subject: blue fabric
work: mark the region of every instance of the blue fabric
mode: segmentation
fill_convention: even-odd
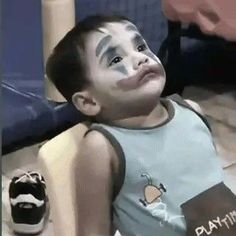
[[[49,113],[50,108],[46,106],[38,96],[34,95],[20,92],[14,88],[8,85],[3,82],[2,86],[3,102],[3,146],[11,143],[16,141],[18,137],[29,136],[33,128],[36,135],[43,128],[38,124],[33,123],[38,119],[45,123],[45,128],[49,128],[48,126],[53,123],[53,115]],[[48,112],[50,115],[46,116]]]
[[[31,144],[42,141],[47,138],[51,138],[57,134],[79,122],[84,119],[83,117],[73,106],[66,103],[58,103],[50,102],[43,98],[31,93],[20,92],[13,87],[3,82],[2,84],[3,106],[3,119],[2,140],[3,154],[7,153]]]
[[[47,138],[51,138],[60,132],[70,127],[84,119],[84,118],[73,106],[66,103],[56,103],[48,101],[42,97],[31,93],[21,92],[12,86],[4,82],[2,84],[2,93],[3,99],[2,103],[3,107],[3,116],[2,142],[3,154],[10,152],[31,144],[42,141]]]

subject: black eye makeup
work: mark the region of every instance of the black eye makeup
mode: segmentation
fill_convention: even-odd
[[[106,49],[101,55],[99,59],[99,63],[104,65],[107,67],[111,67],[115,65],[120,67],[120,63],[127,54],[129,52],[125,52],[125,49],[120,45],[111,45],[111,38],[109,37],[104,37],[101,41],[101,47],[104,48],[104,44],[106,44],[107,48]],[[150,51],[149,48],[147,44],[143,38],[139,33],[135,32],[134,34],[133,32],[133,37],[131,39],[132,46],[131,46],[135,51],[144,53],[149,55],[149,57],[154,56],[147,53]],[[99,52],[103,51],[98,46]]]
[[[121,73],[126,76],[128,76],[128,72],[124,65],[120,64],[122,65],[118,65],[113,69]]]
[[[144,51],[147,49],[147,45],[145,43],[140,45],[137,47],[137,49],[139,52]]]
[[[113,47],[109,47],[102,55],[99,61],[99,63],[103,63],[101,62],[104,61],[106,65],[107,66],[109,67],[119,63],[119,62],[123,60],[123,56],[120,55],[124,55],[124,53],[122,49],[118,46],[111,46]]]
[[[117,56],[111,60],[108,64],[110,66],[111,66],[120,62],[120,60],[121,62],[123,58],[119,56]],[[108,59],[108,61],[109,61],[109,60]]]
[[[106,62],[106,64],[108,64],[118,55],[117,50],[117,48],[115,47],[109,47],[102,55],[99,61],[99,63],[103,63],[101,62],[105,60]]]
[[[108,50],[105,54],[106,62],[107,66],[111,66],[118,63],[123,59],[118,52],[118,51],[117,47],[113,47],[109,49]]]
[[[144,50],[148,49],[148,47],[145,41],[142,37],[141,35],[137,34],[136,33],[132,40],[132,42],[137,50],[137,51],[141,52],[142,51],[146,51]]]

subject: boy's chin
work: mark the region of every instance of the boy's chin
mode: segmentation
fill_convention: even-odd
[[[165,80],[166,80],[164,76],[152,76],[154,77],[146,78],[148,79],[144,80],[144,83],[138,88],[140,89],[144,88],[143,89],[147,88],[152,89],[158,89],[163,88],[165,84]]]
[[[153,97],[160,96],[161,96],[162,90],[163,92],[164,84],[161,84],[156,81],[149,81],[149,82],[141,87],[140,88],[136,93],[139,94],[144,97],[150,97],[155,96]]]
[[[160,95],[161,97],[162,90],[153,90],[151,91],[147,92],[149,93],[144,93],[136,94],[136,96],[134,97],[132,102],[136,104],[140,104],[141,107],[142,104],[146,105],[150,104],[154,104],[159,101]]]

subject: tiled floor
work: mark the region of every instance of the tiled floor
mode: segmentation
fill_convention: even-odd
[[[28,171],[32,170],[35,171],[39,171],[37,160],[38,145],[33,146],[29,147],[4,156],[2,158],[2,236],[11,236],[16,235],[12,231],[11,227],[10,218],[10,209],[8,193],[8,189],[10,181],[12,177],[21,173],[24,171]],[[49,220],[40,236],[54,236],[53,229],[53,225],[52,221],[49,216]]]

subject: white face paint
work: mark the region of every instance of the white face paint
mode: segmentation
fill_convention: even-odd
[[[94,93],[99,102],[106,108],[110,108],[117,105],[121,107],[125,104],[128,108],[136,103],[144,103],[148,102],[150,98],[158,99],[164,87],[165,81],[165,73],[162,65],[159,59],[152,53],[147,44],[140,34],[135,26],[129,22],[125,21],[121,23],[108,23],[97,31],[89,34],[86,43],[85,62],[87,66],[88,76],[91,82]]]

